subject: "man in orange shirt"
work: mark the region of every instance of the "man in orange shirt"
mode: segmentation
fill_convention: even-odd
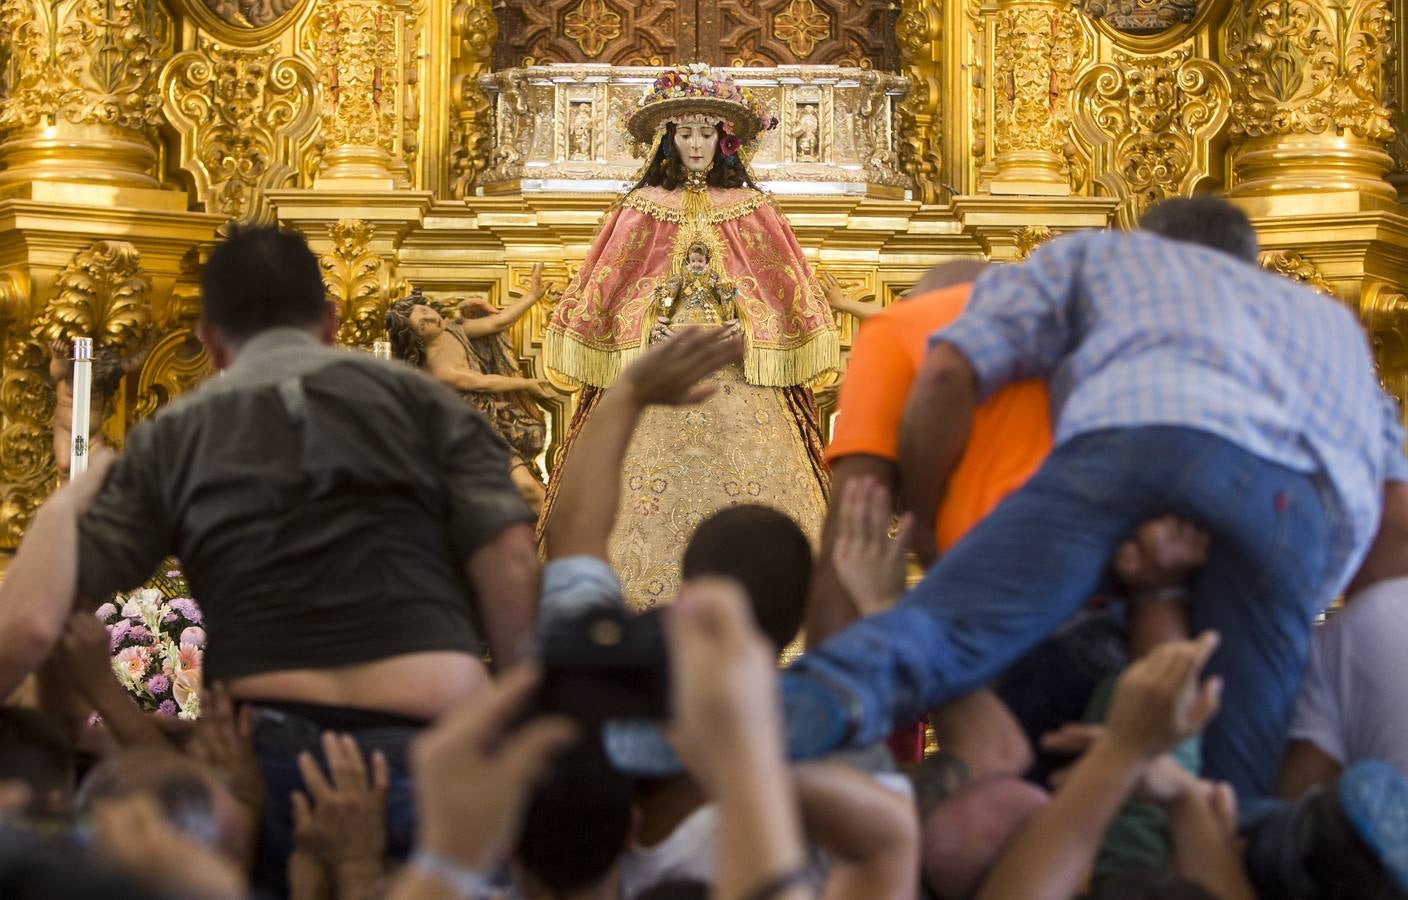
[[[976,411],[967,448],[952,472],[934,470],[929,484],[900,484],[897,446],[900,424],[910,386],[927,352],[930,335],[960,317],[973,282],[986,263],[966,260],[938,265],[920,280],[911,296],[865,319],[850,354],[827,458],[832,471],[832,498],[843,497],[848,480],[871,479],[903,495],[904,507],[914,513],[913,546],[926,568],[1010,493],[1019,488],[1043,461],[1052,444],[1048,394],[1043,383],[1033,379],[1000,390]],[[830,560],[838,503],[832,503],[823,535],[821,557],[807,623],[808,644],[815,645],[861,614],[835,575]],[[829,299],[840,292],[833,282],[828,283]]]

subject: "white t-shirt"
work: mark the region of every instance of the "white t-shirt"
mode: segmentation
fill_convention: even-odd
[[[1369,757],[1386,761],[1408,777],[1408,705],[1398,693],[1408,681],[1408,577],[1380,581],[1355,595],[1342,610],[1314,630],[1309,658],[1293,716],[1290,738],[1310,742],[1343,766]]]
[[[715,842],[718,825],[717,807],[711,803],[702,806],[683,820],[664,840],[652,847],[643,847],[633,843],[623,855],[621,861],[622,897],[631,900],[658,884],[670,881],[696,881],[713,884],[716,856]],[[899,773],[881,772],[871,774],[882,786],[913,799],[913,788],[909,779]],[[814,847],[810,852],[813,881],[819,885],[825,881],[825,861]]]

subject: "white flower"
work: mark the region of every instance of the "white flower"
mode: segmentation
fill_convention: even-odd
[[[117,613],[117,609],[115,605],[109,602],[101,605],[95,612],[95,617],[99,620],[104,622]]]
[[[182,631],[180,635],[180,644],[184,646],[204,647],[206,640],[206,634],[202,628],[198,626],[190,626]]]

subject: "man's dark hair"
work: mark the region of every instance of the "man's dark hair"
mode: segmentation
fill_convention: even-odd
[[[1336,798],[1337,791],[1328,787],[1314,799],[1311,814],[1315,820],[1313,831],[1315,836],[1305,857],[1306,871],[1318,887],[1320,900],[1408,900],[1408,890],[1399,887],[1346,817]]]
[[[681,575],[685,579],[714,575],[734,578],[741,583],[749,599],[758,626],[780,652],[795,639],[800,628],[810,584],[813,562],[810,544],[798,525],[787,515],[770,507],[749,504],[725,508],[704,520],[691,537],[682,558]]]
[[[201,274],[203,319],[233,340],[243,340],[265,330],[281,327],[306,328],[320,323],[326,307],[326,296],[317,260],[302,236],[296,232],[269,227],[236,228],[214,249]]]
[[[556,897],[578,892],[597,886],[609,874],[625,847],[632,821],[633,785],[629,777],[615,769],[604,754],[599,735],[588,735],[555,759],[549,778],[535,790],[527,809],[514,858],[529,878]]]
[[[1088,900],[1217,900],[1217,897],[1200,884],[1182,876],[1145,870],[1139,870],[1109,875],[1098,878],[1087,895]]]
[[[1244,212],[1229,202],[1209,195],[1199,195],[1189,198],[1171,198],[1151,206],[1138,221],[1139,229],[1176,240],[1198,244],[1227,253],[1253,265],[1258,264],[1259,244],[1255,230]]]
[[[668,123],[663,137],[645,173],[635,187],[652,186],[661,186],[668,190],[676,190],[685,184],[688,172],[675,145],[676,124]],[[740,157],[736,155],[731,165],[725,153],[716,147],[714,158],[706,178],[708,185],[721,188],[756,187],[749,175]],[[713,123],[719,135],[723,136],[722,121]]]
[[[52,811],[45,809],[50,795],[55,790],[69,791],[72,786],[75,768],[75,749],[71,740],[60,724],[51,717],[37,710],[21,707],[0,707],[0,781],[15,780],[25,783],[32,792],[30,814]]]

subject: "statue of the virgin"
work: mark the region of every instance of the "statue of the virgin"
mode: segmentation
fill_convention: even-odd
[[[568,442],[589,416],[599,395],[646,346],[677,328],[724,325],[739,328],[745,337],[745,360],[715,376],[720,388],[702,407],[648,409],[626,457],[618,522],[610,543],[611,559],[633,608],[646,608],[672,598],[679,584],[679,556],[698,522],[726,505],[762,503],[789,513],[815,541],[820,536],[827,484],[818,414],[809,382],[839,363],[839,347],[828,304],[785,217],[753,182],[747,164],[762,132],[778,124],[749,92],[702,64],[667,70],[655,81],[628,123],[633,143],[647,161],[637,184],[608,214],[581,267],[555,307],[544,343],[547,367],[585,386]]]

